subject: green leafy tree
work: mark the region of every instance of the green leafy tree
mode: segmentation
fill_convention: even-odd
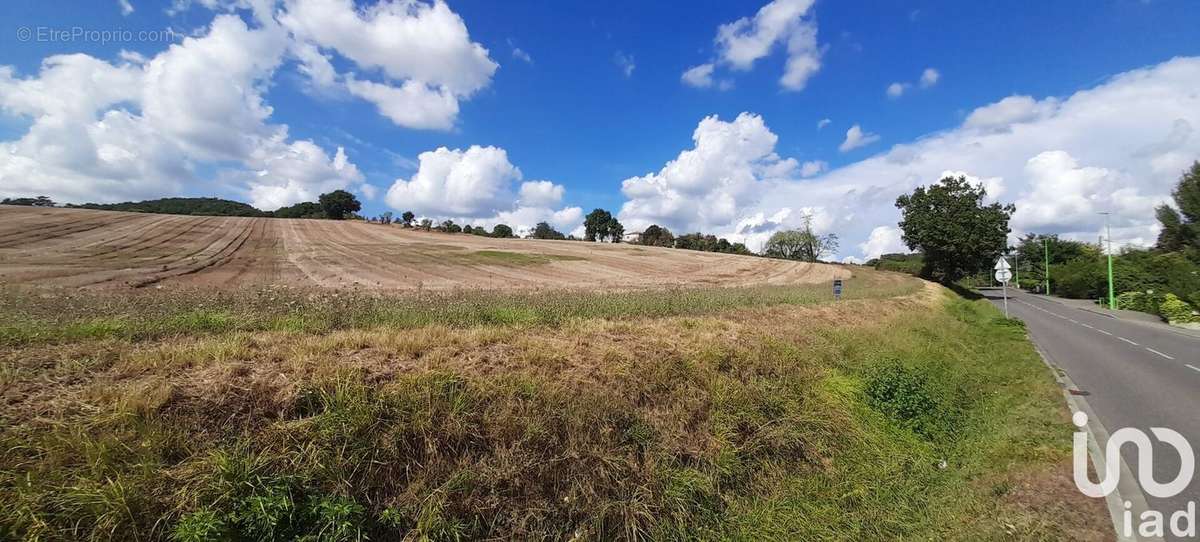
[[[1165,203],[1156,209],[1156,215],[1162,227],[1157,242],[1157,249],[1168,252],[1187,250],[1192,252],[1193,260],[1200,260],[1200,161],[1196,161],[1188,170],[1184,172],[1172,195],[1178,211]]]
[[[615,217],[611,217],[607,225],[608,239],[613,243],[618,243],[622,242],[624,235],[624,227]]]
[[[410,211],[406,211],[400,216],[405,226],[411,227],[415,218],[415,214]]]
[[[797,230],[780,231],[773,234],[764,247],[764,255],[775,258],[790,259],[812,262],[817,262],[822,258],[836,253],[838,246],[838,239],[836,234],[821,235],[814,232],[811,225],[811,216],[805,216],[802,228]]]
[[[513,231],[511,227],[505,224],[498,224],[493,227],[493,230],[491,236],[498,238],[510,238],[514,237]]]
[[[470,225],[466,225],[462,227],[462,232],[468,234],[473,234],[474,232],[474,228]]]
[[[546,222],[539,222],[535,227],[530,235],[533,239],[542,239],[561,240],[565,239],[565,235],[556,230]]]
[[[764,246],[764,255],[774,258],[789,259],[799,260],[803,251],[803,247],[805,243],[802,232],[795,230],[775,231]]]
[[[431,219],[426,218],[421,220],[419,225],[419,229],[426,231],[431,231],[433,224]]]
[[[291,206],[283,207],[273,212],[273,216],[280,218],[302,218],[323,219],[327,218],[325,211],[319,204],[312,202],[301,202]]]
[[[672,247],[674,244],[675,238],[668,228],[655,225],[651,225],[644,230],[640,237],[639,243],[643,245],[651,246]]]
[[[913,193],[900,196],[895,203],[903,215],[899,225],[903,233],[903,239],[909,248],[921,252],[924,256],[922,276],[946,283],[950,283],[990,268],[993,259],[1007,247],[1008,222],[1016,206],[996,203],[984,205],[985,189],[970,184],[964,176],[956,177],[950,176],[929,187],[918,187]]]
[[[619,243],[624,235],[624,228],[617,219],[604,209],[597,208],[584,217],[585,239],[592,242],[599,241],[609,241],[615,243]]]
[[[162,199],[106,204],[87,203],[80,205],[74,205],[68,204],[67,207],[134,212],[202,216],[245,216],[250,217],[277,216],[272,213],[262,211],[245,203],[217,198],[160,198]]]
[[[320,195],[317,201],[329,219],[338,220],[342,220],[353,214],[361,210],[361,205],[354,195],[344,190],[335,190],[335,191]]]
[[[1046,249],[1048,245],[1051,267],[1051,283],[1057,282],[1058,277],[1055,276],[1054,267],[1083,257],[1094,258],[1101,249],[1096,245],[1061,238],[1056,234],[1047,235],[1030,233],[1022,237],[1015,248],[1015,257],[1012,262],[1016,266],[1023,285],[1040,288],[1044,284],[1045,274]]]

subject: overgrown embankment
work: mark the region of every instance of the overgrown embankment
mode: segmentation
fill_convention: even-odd
[[[686,539],[1103,538],[1107,522],[1100,505],[1068,490],[1070,428],[1060,394],[1021,329],[982,302],[967,301],[920,283],[865,273],[854,298],[834,305],[816,290],[693,290],[668,301],[652,294],[593,295],[568,308],[483,298],[440,316],[397,316],[395,300],[329,309],[315,326],[279,326],[291,316],[255,311],[253,302],[204,305],[221,319],[169,320],[189,304],[165,299],[157,310],[99,306],[70,318],[120,321],[114,330],[60,335],[44,330],[52,315],[5,304],[25,332],[10,335],[4,356],[0,478],[0,536],[17,539],[334,540],[375,539]]]

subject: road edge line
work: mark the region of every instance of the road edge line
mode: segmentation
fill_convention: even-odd
[[[1092,438],[1088,439],[1088,451],[1097,473],[1106,472],[1106,461],[1102,446],[1106,445],[1109,439],[1109,433],[1085,399],[1071,394],[1069,389],[1078,389],[1065,370],[1053,364],[1046,353],[1027,333],[1027,338],[1062,389],[1063,394],[1072,413],[1083,412],[1088,416],[1087,430]],[[1163,541],[1161,537],[1147,538],[1135,534],[1132,538],[1124,536],[1121,527],[1122,518],[1125,512],[1124,502],[1128,501],[1132,504],[1129,510],[1134,518],[1140,518],[1142,513],[1150,509],[1142,490],[1122,456],[1120,460],[1120,480],[1116,489],[1105,498],[1117,541]]]

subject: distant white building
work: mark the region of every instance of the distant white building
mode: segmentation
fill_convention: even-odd
[[[622,238],[622,242],[627,243],[636,244],[640,243],[642,234],[641,232],[633,232],[631,233],[625,233]]]

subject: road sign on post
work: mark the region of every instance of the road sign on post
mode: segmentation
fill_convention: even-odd
[[[833,284],[833,291],[835,300],[840,300],[843,288],[843,279],[834,279]]]
[[[1002,283],[1004,302],[1005,317],[1009,317],[1007,298],[1007,282],[1012,279],[1012,273],[1010,265],[1002,255],[996,263],[994,267],[996,280]]]

